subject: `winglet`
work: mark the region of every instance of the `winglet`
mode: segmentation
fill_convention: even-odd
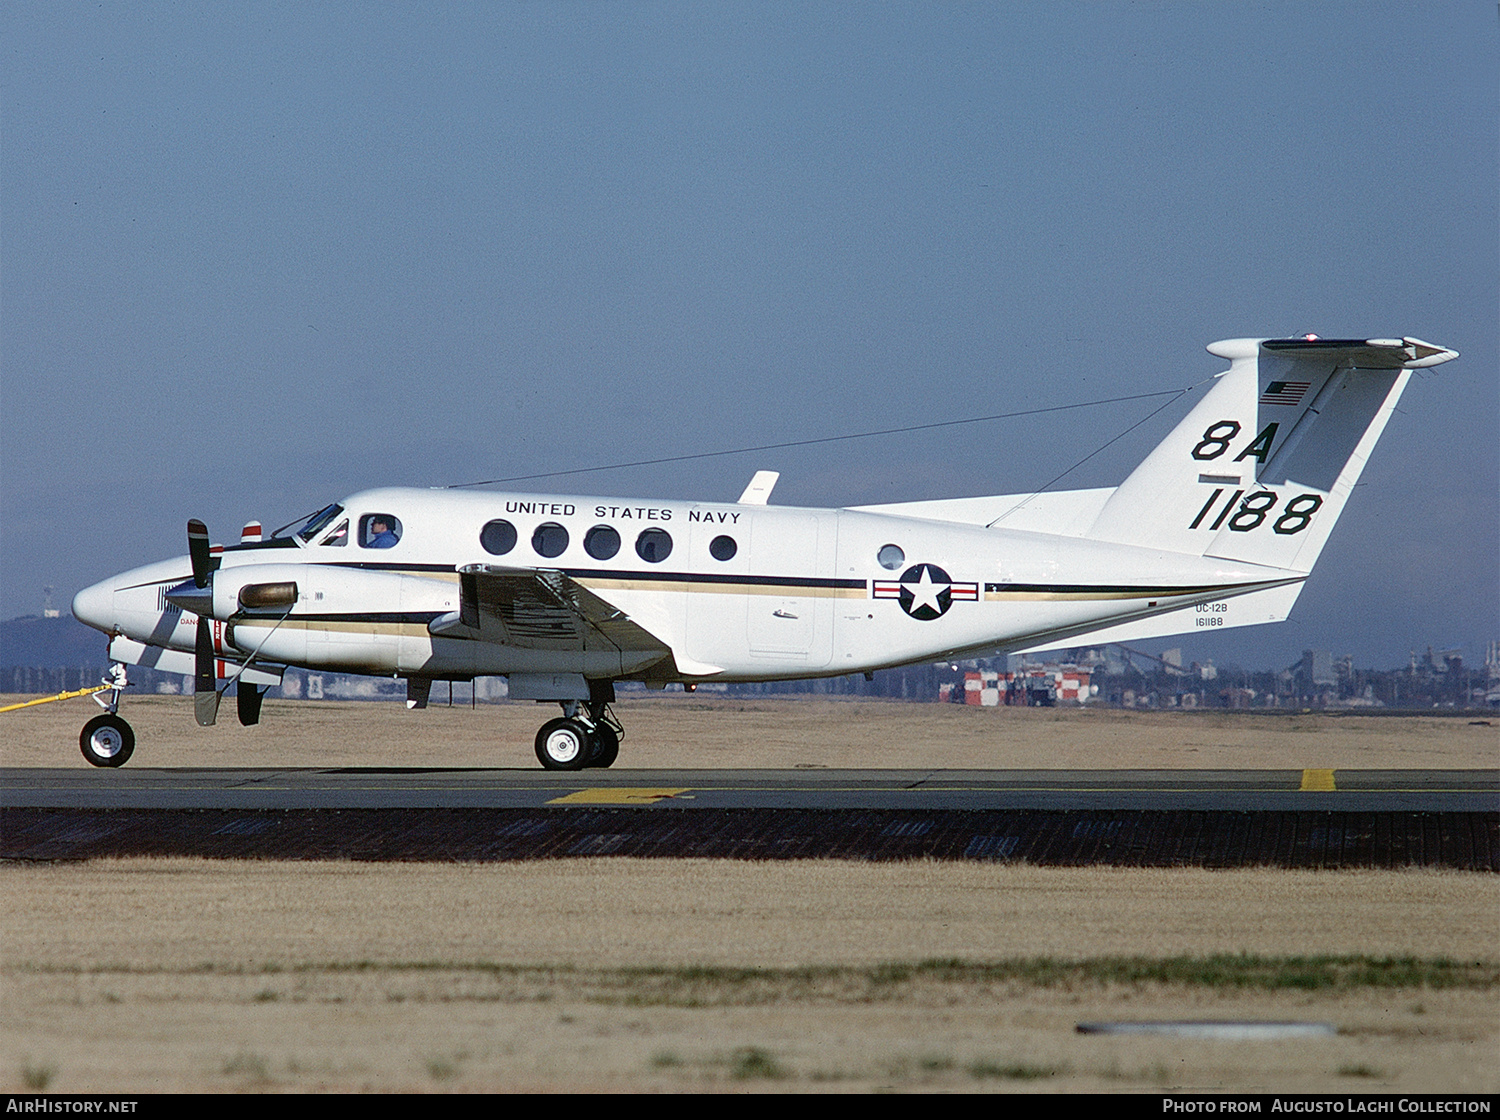
[[[779,477],[779,472],[762,470],[756,472],[748,485],[738,500],[738,504],[755,505],[766,505],[769,497]]]

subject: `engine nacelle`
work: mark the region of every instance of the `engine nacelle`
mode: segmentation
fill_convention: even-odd
[[[229,623],[225,637],[235,648],[266,660],[353,672],[387,673],[397,670],[401,639],[409,631],[426,639],[426,621],[458,607],[457,575],[449,579],[317,564],[252,564],[219,569],[212,578],[213,616]]]

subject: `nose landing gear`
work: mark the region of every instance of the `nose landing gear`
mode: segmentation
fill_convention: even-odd
[[[109,676],[102,680],[108,686],[109,700],[102,699],[102,693],[95,693],[93,699],[106,710],[86,723],[80,735],[80,746],[83,756],[90,764],[101,767],[120,767],[131,757],[135,744],[135,736],[130,724],[117,714],[121,692],[128,684],[125,665],[117,663],[112,666]]]

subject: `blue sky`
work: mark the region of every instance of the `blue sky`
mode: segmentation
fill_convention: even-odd
[[[1415,379],[1289,623],[1158,644],[1222,662],[1285,666],[1311,646],[1386,668],[1426,645],[1462,647],[1472,662],[1500,632],[1500,225],[1497,221],[1497,12],[1494,3],[536,4],[14,4],[0,8],[0,414],[0,618],[38,611],[46,583],[60,600],[114,571],[183,551],[185,519],[203,517],[221,540],[255,517],[274,525],[371,484],[436,485],[802,439],[1182,387],[1224,368],[1202,348],[1216,338],[1250,335],[1416,336],[1461,350],[1463,358]],[[530,486],[589,493],[730,500],[757,467],[780,470],[779,503],[839,505],[1033,489],[1143,417],[1156,401],[920,434],[616,471]],[[1186,409],[1186,401],[1112,445],[1058,485],[1115,484]]]

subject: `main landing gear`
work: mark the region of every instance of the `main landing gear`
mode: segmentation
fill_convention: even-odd
[[[544,768],[554,770],[578,770],[591,767],[608,768],[618,757],[623,728],[609,709],[609,702],[613,700],[613,689],[611,684],[606,686],[607,697],[596,692],[587,704],[577,700],[560,701],[564,715],[543,725],[537,734],[535,742],[536,755]]]
[[[110,697],[107,701],[102,698],[102,693],[95,693],[93,698],[106,711],[86,723],[80,735],[80,746],[83,756],[90,764],[101,767],[120,767],[131,757],[135,744],[135,736],[130,724],[117,715],[121,691],[129,685],[124,664],[115,663],[109,675],[101,681],[107,685]]]

